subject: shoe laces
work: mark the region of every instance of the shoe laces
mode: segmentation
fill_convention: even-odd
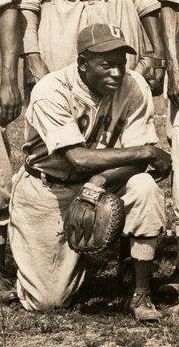
[[[154,306],[151,300],[150,296],[150,292],[145,292],[141,293],[135,292],[132,299],[132,305],[135,305],[133,306],[138,307],[142,305],[150,309],[151,308],[155,307]]]

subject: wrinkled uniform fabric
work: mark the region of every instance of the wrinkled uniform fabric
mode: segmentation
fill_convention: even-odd
[[[36,52],[40,52],[43,60],[46,64],[50,71],[60,69],[66,66],[75,60],[76,56],[76,43],[79,32],[85,27],[97,22],[102,23],[109,23],[117,26],[121,28],[124,34],[127,43],[135,48],[137,52],[137,56],[128,56],[128,66],[133,70],[138,62],[139,55],[145,50],[152,50],[145,34],[145,39],[139,18],[159,8],[160,4],[155,0],[134,0],[134,4],[132,0],[90,0],[86,1],[54,0],[41,2],[41,0],[22,0],[21,9],[30,9],[39,12],[41,11],[41,16],[38,34],[39,39],[38,43],[36,34],[37,28],[33,27],[26,31],[24,38],[24,47],[25,53]]]
[[[10,197],[12,172],[10,163],[8,155],[8,151],[9,147],[5,129],[4,129],[0,127],[0,180],[0,225],[6,225],[8,222],[8,206]],[[5,0],[1,0],[0,3],[0,10],[2,10],[4,6],[13,4],[13,5],[17,4],[17,1]],[[0,65],[1,63],[1,56],[0,58]],[[0,72],[1,70],[1,65],[0,67]],[[0,14],[1,16],[1,11]]]
[[[173,200],[173,204],[175,215],[176,234],[179,238],[179,109],[175,107],[172,103],[169,102],[169,104],[168,111],[169,115],[167,123],[167,131],[168,137],[172,139],[172,146],[171,151],[172,155],[173,171],[173,185],[172,190]],[[177,48],[178,62],[179,60],[179,23],[177,23],[176,43],[177,41],[178,43]],[[179,0],[169,0],[166,2],[171,3],[178,4],[179,6]],[[162,2],[162,0],[159,1]]]
[[[70,145],[80,144],[92,148],[105,148],[109,146],[118,148],[157,143],[157,138],[153,122],[153,106],[151,92],[145,80],[136,72],[130,71],[125,75],[122,85],[113,97],[98,98],[85,86],[78,75],[76,63],[62,70],[54,72],[44,77],[35,87],[32,92],[31,101],[26,113],[26,130],[25,134],[26,142],[23,148],[26,155],[26,163],[42,172],[41,179],[35,178],[28,174],[22,166],[20,171],[14,178],[13,192],[10,207],[10,218],[9,231],[10,243],[14,258],[18,266],[17,281],[18,296],[24,307],[28,310],[41,310],[64,305],[77,290],[83,281],[85,270],[85,265],[82,257],[70,250],[64,237],[63,226],[64,217],[69,204],[85,182],[80,172],[80,184],[66,183],[73,178],[74,169],[64,157],[62,149]],[[133,176],[124,187],[123,199],[125,208],[126,220],[123,234],[138,237],[156,237],[165,223],[163,194],[148,172]],[[51,184],[46,181],[46,173],[64,180],[64,184]],[[121,120],[123,127],[115,133],[116,126]],[[119,191],[120,187],[116,187],[114,191]]]

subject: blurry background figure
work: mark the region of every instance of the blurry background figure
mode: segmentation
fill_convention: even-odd
[[[4,273],[6,240],[7,236],[8,208],[11,186],[11,167],[8,155],[8,150],[9,148],[4,127],[5,127],[19,115],[21,111],[21,97],[17,83],[17,76],[20,36],[20,29],[18,19],[17,1],[13,1],[5,0],[0,2],[0,31],[1,53],[1,68],[0,99],[0,178],[0,301],[8,301],[14,298],[16,294],[14,290],[11,286]]]
[[[162,5],[162,11],[161,15],[163,30],[164,41],[168,66],[168,96],[170,100],[169,111],[169,130],[168,135],[171,146],[172,153],[173,169],[173,182],[172,187],[173,199],[173,203],[175,215],[175,223],[177,242],[177,256],[176,269],[171,279],[171,283],[165,285],[160,288],[163,291],[167,293],[174,293],[175,295],[179,295],[179,0],[169,0],[167,1],[161,1]]]
[[[93,24],[97,22],[104,23],[112,23],[121,28],[125,36],[127,43],[134,47],[138,56],[128,56],[128,67],[135,69],[137,64],[137,71],[147,76],[147,81],[151,86],[155,95],[161,94],[162,90],[165,64],[163,60],[163,49],[160,34],[160,23],[158,14],[160,7],[158,0],[114,0],[110,1],[102,0],[89,1],[71,0],[23,0],[21,5],[24,35],[24,54],[26,66],[26,72],[25,76],[26,84],[26,96],[34,84],[49,71],[58,70],[72,63],[76,57],[76,43],[79,32],[85,27]],[[151,52],[154,58],[159,58],[156,64],[156,60],[151,59]]]

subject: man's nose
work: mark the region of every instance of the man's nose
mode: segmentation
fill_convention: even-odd
[[[111,77],[116,78],[117,79],[121,77],[121,72],[119,68],[117,67],[112,68],[110,69],[110,73]]]

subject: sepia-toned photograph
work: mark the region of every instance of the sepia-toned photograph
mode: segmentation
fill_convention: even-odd
[[[179,347],[179,0],[0,0],[0,347]]]

